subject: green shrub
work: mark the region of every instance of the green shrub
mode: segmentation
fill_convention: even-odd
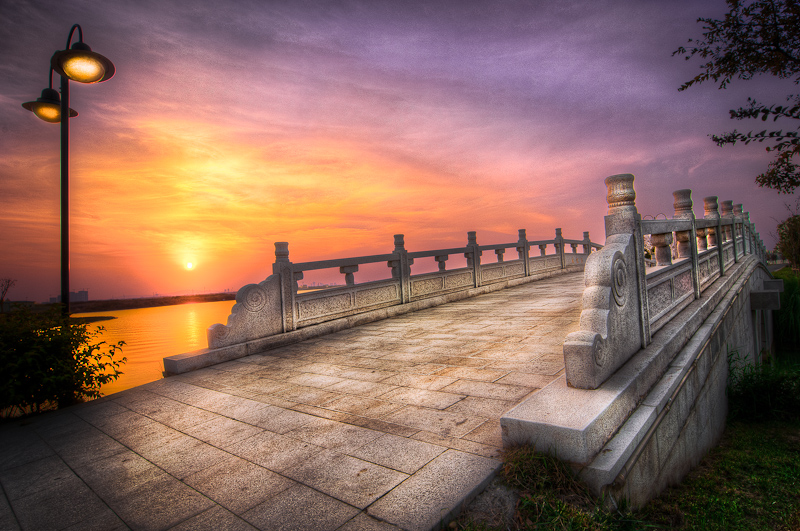
[[[729,363],[728,400],[730,420],[746,421],[793,420],[800,419],[800,366],[795,362],[786,362],[776,358],[771,363],[749,364],[740,359],[738,352],[734,351],[728,354]]]
[[[781,308],[775,314],[775,339],[778,346],[786,348],[800,348],[800,277],[787,267],[772,274],[776,277],[784,280],[784,290],[781,294],[780,301]]]
[[[113,345],[95,341],[102,329],[88,330],[86,323],[77,324],[55,308],[45,312],[35,313],[23,308],[0,316],[0,380],[3,384],[0,388],[0,411],[3,416],[14,416],[50,408],[61,407],[89,398],[101,397],[100,389],[102,385],[117,379],[121,373],[118,369],[127,359],[119,356],[123,342]]]

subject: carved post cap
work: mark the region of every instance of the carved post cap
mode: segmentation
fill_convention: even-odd
[[[749,210],[748,212],[744,212],[744,215],[747,222],[750,223],[750,215]]]
[[[691,218],[694,216],[693,209],[693,202],[691,197],[692,191],[691,189],[682,189],[673,192],[674,200],[674,218]]]
[[[583,240],[588,242],[590,239],[589,231],[584,231],[583,234]]]
[[[289,255],[288,242],[275,242],[275,250],[276,262],[289,262]]]
[[[560,228],[556,228],[555,231],[555,235],[556,239],[558,239],[562,238],[562,229]]]
[[[518,229],[518,236],[520,241],[526,240],[526,229]]]
[[[394,236],[394,240],[395,252],[406,250],[404,248],[404,235],[402,234],[395,234]]]
[[[733,204],[732,200],[721,201],[721,213],[722,217],[729,217],[733,215]]]
[[[468,231],[468,245],[477,245],[476,232],[477,231]]]
[[[718,196],[710,196],[704,198],[704,211],[706,219],[715,219],[719,218],[718,203]]]
[[[733,206],[733,210],[736,215],[742,215],[743,213],[743,205],[741,204],[734,204]]]
[[[636,211],[635,202],[636,195],[633,185],[634,179],[634,175],[630,174],[619,174],[607,177],[604,181],[607,187],[607,201],[609,208],[609,215],[623,211],[631,210]]]

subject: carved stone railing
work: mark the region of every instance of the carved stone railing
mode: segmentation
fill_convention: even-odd
[[[559,228],[553,240],[528,241],[525,229],[520,229],[518,241],[506,244],[478,245],[475,232],[469,232],[465,247],[412,252],[406,251],[403,234],[394,235],[394,251],[386,254],[299,263],[289,261],[288,243],[276,242],[276,260],[273,266],[273,274],[261,283],[246,285],[238,291],[235,304],[226,325],[214,324],[208,330],[209,349],[221,348],[391,306],[413,303],[420,300],[528,277],[546,276],[558,271],[582,268],[591,252],[602,247],[590,241],[588,232],[584,232],[582,241],[564,239]],[[344,286],[298,294],[298,281],[303,279],[304,272],[336,268],[346,277]],[[391,272],[389,278],[361,283],[354,281],[360,265],[385,262]],[[415,261],[432,257],[438,265],[438,271],[412,275],[411,268]],[[447,263],[450,256],[466,257],[466,266],[448,269]],[[496,256],[494,260],[485,259],[483,254]],[[514,254],[514,259],[508,259],[507,254]]]
[[[586,389],[596,389],[640,349],[647,347],[655,333],[694,300],[700,298],[704,290],[747,254],[756,254],[761,261],[766,261],[766,249],[741,205],[723,200],[720,214],[717,196],[704,198],[704,219],[695,219],[690,189],[674,191],[674,217],[670,220],[642,220],[635,206],[634,176],[629,173],[606,178],[609,210],[605,218],[606,244],[603,249],[588,258],[585,268],[585,289],[579,331],[568,335],[563,348],[567,381],[570,386]],[[644,256],[644,235],[649,235],[655,250],[655,266],[647,266]],[[677,242],[675,257],[671,246],[672,242]]]

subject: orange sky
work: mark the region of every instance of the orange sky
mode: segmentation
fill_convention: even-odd
[[[92,299],[233,290],[270,274],[275,241],[288,241],[293,262],[391,252],[394,233],[404,233],[409,251],[465,245],[467,230],[477,230],[479,243],[515,242],[517,228],[527,228],[529,238],[550,238],[559,226],[567,238],[581,238],[584,229],[602,243],[606,175],[627,172],[636,173],[639,211],[645,214],[672,213],[671,190],[693,188],[697,215],[702,215],[702,196],[714,195],[744,203],[768,242],[787,199],[752,183],[769,159],[760,146],[718,149],[706,135],[732,129],[726,110],[741,105],[753,89],[784,95],[788,88],[758,80],[721,92],[710,86],[678,94],[677,89],[698,67],[669,56],[673,49],[699,33],[696,16],[719,16],[724,2],[682,2],[680,10],[655,2],[566,3],[557,8],[546,2],[331,3],[278,2],[262,3],[197,1],[187,12],[179,3],[103,1],[2,3],[0,39],[12,58],[0,68],[0,109],[4,117],[0,147],[1,247],[0,276],[18,279],[10,298],[42,301],[58,294],[59,126],[42,123],[19,106],[45,89],[50,55],[63,47],[72,21],[82,24],[86,43],[115,62],[117,73],[110,81],[90,86],[71,85],[71,106],[81,114],[71,121],[71,288],[88,289]]]

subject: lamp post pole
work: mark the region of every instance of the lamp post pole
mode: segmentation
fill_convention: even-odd
[[[70,274],[69,251],[69,81],[67,77],[62,75],[61,80],[61,178],[61,209],[60,213],[61,221],[61,298],[63,314],[68,316],[70,312],[70,288],[69,284]]]

